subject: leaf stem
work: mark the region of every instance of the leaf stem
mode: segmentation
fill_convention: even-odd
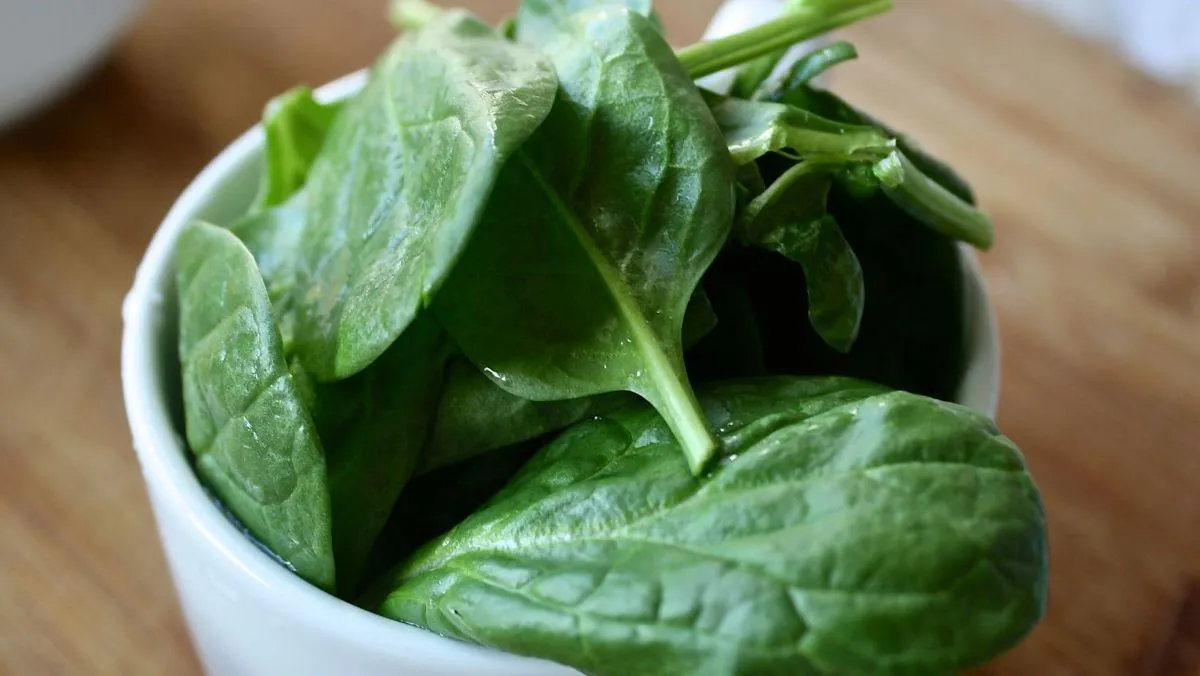
[[[679,51],[677,56],[693,78],[703,77],[771,54],[817,36],[891,9],[893,0],[814,0],[762,25],[728,37],[697,43]]]
[[[896,150],[875,165],[873,171],[890,199],[908,213],[939,233],[970,244],[982,250],[990,249],[993,241],[993,227],[989,217],[985,213],[959,198],[930,178],[900,151]]]
[[[793,64],[777,88],[781,91],[786,92],[795,90],[807,84],[830,68],[840,63],[857,58],[857,52],[853,45],[844,41],[838,41],[804,55]],[[767,100],[770,89],[765,87],[753,93],[753,98],[760,100]]]

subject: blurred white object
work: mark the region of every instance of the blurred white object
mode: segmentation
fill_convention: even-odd
[[[0,0],[0,127],[5,125],[49,101],[62,92],[102,56],[132,17],[141,0]]]
[[[725,37],[757,26],[778,16],[786,5],[786,0],[727,0],[716,12],[702,39],[709,40]],[[735,70],[731,69],[700,78],[697,82],[702,86],[714,92],[727,93],[733,84]]]
[[[1088,37],[1104,41],[1117,48],[1128,60],[1151,76],[1169,83],[1188,87],[1194,95],[1200,97],[1200,0],[1017,0],[1022,4],[1035,9],[1053,18],[1069,28]]]

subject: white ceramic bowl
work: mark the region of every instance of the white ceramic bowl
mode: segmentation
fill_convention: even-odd
[[[513,656],[446,639],[366,612],[322,592],[278,565],[247,538],[221,513],[198,482],[189,463],[179,418],[173,248],[180,230],[195,217],[223,223],[243,213],[255,193],[262,161],[263,133],[256,127],[239,138],[202,171],[173,206],[151,243],[123,309],[122,377],[128,418],[164,549],[193,639],[208,673],[220,676],[278,674],[348,676],[568,676],[578,672],[552,663]],[[958,400],[966,405],[993,415],[998,397],[998,345],[994,321],[974,255],[964,248],[962,261],[967,274],[965,297],[970,365]],[[359,88],[365,76],[359,72],[323,87],[317,95],[327,100],[346,96]]]
[[[141,4],[141,0],[0,0],[0,127],[15,120],[60,94],[103,55],[114,39],[119,35]]]

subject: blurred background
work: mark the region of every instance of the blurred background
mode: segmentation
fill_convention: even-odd
[[[919,0],[847,32],[862,58],[838,69],[833,85],[843,96],[914,136],[965,173],[996,220],[998,246],[982,258],[1001,325],[1004,356],[1000,427],[1021,446],[1042,489],[1050,516],[1052,594],[1047,618],[1026,643],[979,674],[1048,675],[1200,674],[1200,303],[1200,0]],[[298,83],[318,84],[366,65],[393,36],[380,0],[0,0],[0,509],[0,674],[199,674],[167,577],[124,419],[118,371],[121,301],[149,239],[171,203],[208,160],[258,119],[266,99]],[[686,45],[700,36],[720,0],[658,0],[673,42]],[[517,0],[459,0],[491,21],[510,13]]]

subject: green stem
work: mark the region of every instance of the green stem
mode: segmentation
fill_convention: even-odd
[[[807,54],[799,59],[793,64],[779,89],[784,92],[792,91],[804,86],[830,68],[840,63],[857,58],[857,51],[849,42],[839,41]],[[767,92],[761,91],[754,94],[755,99],[765,99]]]
[[[391,23],[397,27],[406,30],[417,30],[434,20],[443,13],[445,9],[426,0],[393,0],[389,13]]]
[[[993,229],[991,221],[986,214],[959,198],[926,175],[901,152],[896,150],[874,166],[874,173],[881,183],[884,191],[894,203],[935,231],[985,250],[991,247],[993,240]]]
[[[679,51],[676,55],[694,79],[746,63],[871,16],[885,12],[892,7],[892,0],[823,0],[808,3],[774,20],[740,33],[720,39],[697,43]]]

